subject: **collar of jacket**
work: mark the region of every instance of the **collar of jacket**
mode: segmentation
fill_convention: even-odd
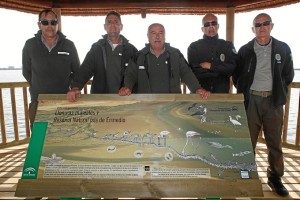
[[[218,34],[214,35],[216,36],[211,37],[204,34],[203,37],[203,39],[214,40],[220,39],[219,38]]]
[[[57,34],[59,37],[58,42],[66,38],[66,37],[62,32],[58,31],[57,30]],[[42,35],[42,31],[40,30],[35,34],[35,38],[36,37],[41,40]]]
[[[103,44],[108,43],[108,34],[104,34],[106,35],[102,35],[102,38],[104,39],[100,39],[98,42],[102,45],[105,45]],[[122,44],[124,45],[128,43],[129,43],[129,39],[128,41],[127,38],[126,38],[122,35],[120,33],[120,36],[122,40]]]
[[[150,45],[148,42],[146,45],[145,43],[145,48],[143,48],[140,52],[145,55],[146,55],[151,52],[150,49]],[[171,53],[172,51],[172,47],[171,49],[170,43],[165,43],[164,48],[165,48],[165,52]]]
[[[250,49],[254,49],[254,43],[256,39],[257,38],[253,38],[252,40],[248,42],[245,46]],[[272,49],[276,47],[275,46],[277,45],[277,40],[273,37],[271,36],[272,45]]]

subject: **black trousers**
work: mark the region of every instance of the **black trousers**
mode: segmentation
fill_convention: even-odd
[[[31,129],[32,129],[36,114],[38,105],[38,103],[36,100],[35,102],[31,102],[29,105],[29,115],[30,125]]]

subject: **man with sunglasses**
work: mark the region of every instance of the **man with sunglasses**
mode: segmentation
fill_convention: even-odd
[[[72,88],[67,94],[67,99],[71,102],[76,101],[76,98],[80,96],[80,91],[89,80],[93,77],[91,88],[91,93],[99,94],[108,93],[112,93],[117,94],[119,90],[124,84],[124,72],[128,64],[130,59],[137,51],[136,47],[134,46],[122,35],[120,33],[123,27],[120,14],[115,11],[110,11],[106,16],[104,27],[107,33],[103,38],[93,44],[90,50],[87,54],[80,68],[79,72],[75,78],[72,84]]]
[[[77,51],[74,43],[66,38],[58,29],[59,22],[56,13],[51,10],[47,9],[40,12],[38,16],[38,24],[39,30],[32,39],[27,40],[23,49],[22,60],[22,65],[23,75],[30,85],[29,89],[31,97],[31,102],[29,106],[29,118],[32,126],[35,118],[38,102],[38,94],[65,94],[69,89],[74,75],[79,69],[80,63]]]
[[[289,193],[282,183],[281,178],[284,173],[284,166],[282,146],[283,107],[286,102],[288,91],[288,85],[292,82],[294,75],[293,62],[290,48],[287,44],[272,37],[271,32],[274,25],[270,16],[264,12],[254,17],[252,30],[255,35],[255,38],[240,48],[238,53],[239,57],[239,62],[233,76],[233,81],[238,93],[244,93],[245,105],[248,120],[248,124],[253,148],[255,150],[259,134],[262,128],[268,151],[268,160],[269,166],[267,172],[268,180],[268,184],[279,196],[288,196]]]
[[[202,32],[204,33],[203,38],[190,44],[188,48],[188,61],[193,71],[202,87],[207,90],[213,93],[229,93],[230,89],[230,78],[236,66],[237,58],[237,53],[234,46],[232,42],[219,39],[218,32],[219,26],[217,17],[213,13],[208,13],[203,17],[202,22]]]

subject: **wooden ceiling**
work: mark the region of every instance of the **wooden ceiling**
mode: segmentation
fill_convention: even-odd
[[[236,12],[246,12],[268,8],[273,8],[300,2],[300,0],[0,0],[0,7],[25,12],[36,14],[40,11],[47,8],[61,8],[61,15],[66,16],[89,16],[106,15],[107,12],[114,9],[122,14],[142,14],[142,16],[148,14],[204,14],[210,12],[218,14],[225,14],[228,7],[233,7]]]

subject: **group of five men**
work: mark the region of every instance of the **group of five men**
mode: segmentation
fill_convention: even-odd
[[[38,94],[50,93],[56,94],[60,93],[67,94],[67,98],[70,102],[74,102],[80,96],[80,92],[86,83],[92,78],[91,93],[103,94],[107,93],[118,94],[122,96],[134,93],[181,93],[181,82],[185,83],[191,92],[198,94],[207,99],[211,93],[229,93],[231,76],[238,93],[244,93],[245,106],[253,149],[255,149],[260,130],[263,128],[268,150],[268,184],[278,194],[286,197],[289,193],[280,180],[284,172],[283,154],[281,141],[283,118],[283,106],[286,102],[288,90],[288,85],[292,82],[294,75],[293,63],[290,49],[288,45],[274,38],[270,34],[274,25],[270,16],[264,12],[254,17],[252,30],[256,37],[241,48],[237,54],[232,42],[217,38],[219,26],[217,17],[210,13],[205,15],[202,20],[203,39],[191,43],[188,49],[187,61],[179,50],[165,42],[165,29],[162,24],[156,23],[150,25],[147,34],[149,43],[139,51],[120,33],[123,28],[120,13],[113,11],[109,12],[106,17],[104,27],[107,33],[103,38],[93,44],[82,63],[80,63],[74,43],[66,38],[58,29],[58,16],[51,10],[42,10],[39,15],[38,25],[39,30],[34,37],[26,41],[23,51],[23,74],[30,85],[31,102],[29,110],[31,124],[34,120],[38,103]]]

